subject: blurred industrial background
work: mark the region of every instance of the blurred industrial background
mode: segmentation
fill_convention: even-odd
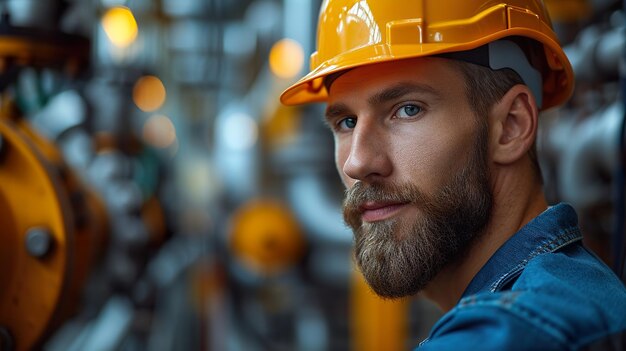
[[[354,269],[351,258],[352,235],[342,222],[340,208],[343,190],[334,169],[332,137],[322,124],[322,106],[291,108],[280,106],[277,95],[305,71],[315,43],[315,28],[321,0],[1,0],[0,15],[0,350],[306,350],[407,350],[424,338],[441,313],[421,297],[400,301],[382,301],[373,296]],[[549,202],[567,201],[577,208],[587,244],[618,272],[623,270],[624,226],[624,80],[626,76],[624,3],[612,0],[544,0],[577,75],[575,96],[566,107],[544,113],[538,145]]]

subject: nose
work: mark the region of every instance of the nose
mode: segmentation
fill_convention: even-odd
[[[343,173],[348,177],[354,180],[367,181],[372,181],[389,176],[392,171],[392,163],[388,155],[388,148],[391,146],[387,143],[383,132],[377,130],[378,126],[365,124],[360,122],[355,128],[352,133],[349,146],[349,153],[343,165]]]

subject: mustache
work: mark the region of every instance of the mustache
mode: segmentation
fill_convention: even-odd
[[[361,226],[362,206],[368,202],[387,202],[410,203],[415,203],[419,204],[427,202],[427,196],[415,186],[411,184],[383,183],[374,183],[370,184],[361,182],[358,182],[350,188],[346,190],[343,203],[343,214],[345,223],[354,229]]]

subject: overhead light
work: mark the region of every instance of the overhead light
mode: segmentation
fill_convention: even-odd
[[[157,148],[162,149],[175,145],[177,139],[175,127],[172,122],[167,116],[161,115],[152,115],[145,123],[143,127],[143,138],[145,142]]]
[[[137,23],[131,11],[126,7],[118,6],[110,8],[106,11],[102,18],[101,23],[106,34],[110,41],[116,46],[122,48],[126,48],[134,42],[138,34],[138,28]]]
[[[224,123],[223,129],[224,137],[229,148],[233,150],[246,150],[252,148],[256,143],[258,139],[258,123],[251,117],[244,113],[236,113],[228,117]]]
[[[145,112],[153,112],[160,108],[164,103],[166,99],[166,90],[161,80],[157,76],[148,75],[140,78],[135,84],[133,90],[133,100],[138,108]]]
[[[270,52],[269,63],[271,71],[278,77],[287,79],[295,77],[302,70],[304,63],[304,52],[302,47],[298,42],[291,39],[282,39],[274,44]]]

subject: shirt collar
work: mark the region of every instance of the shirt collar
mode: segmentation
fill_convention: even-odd
[[[500,247],[475,276],[466,289],[462,296],[462,298],[482,292],[495,292],[499,290],[518,275],[532,258],[543,253],[553,252],[573,242],[581,240],[582,236],[577,226],[578,220],[575,211],[569,204],[559,204],[549,208],[528,223],[510,238]]]

